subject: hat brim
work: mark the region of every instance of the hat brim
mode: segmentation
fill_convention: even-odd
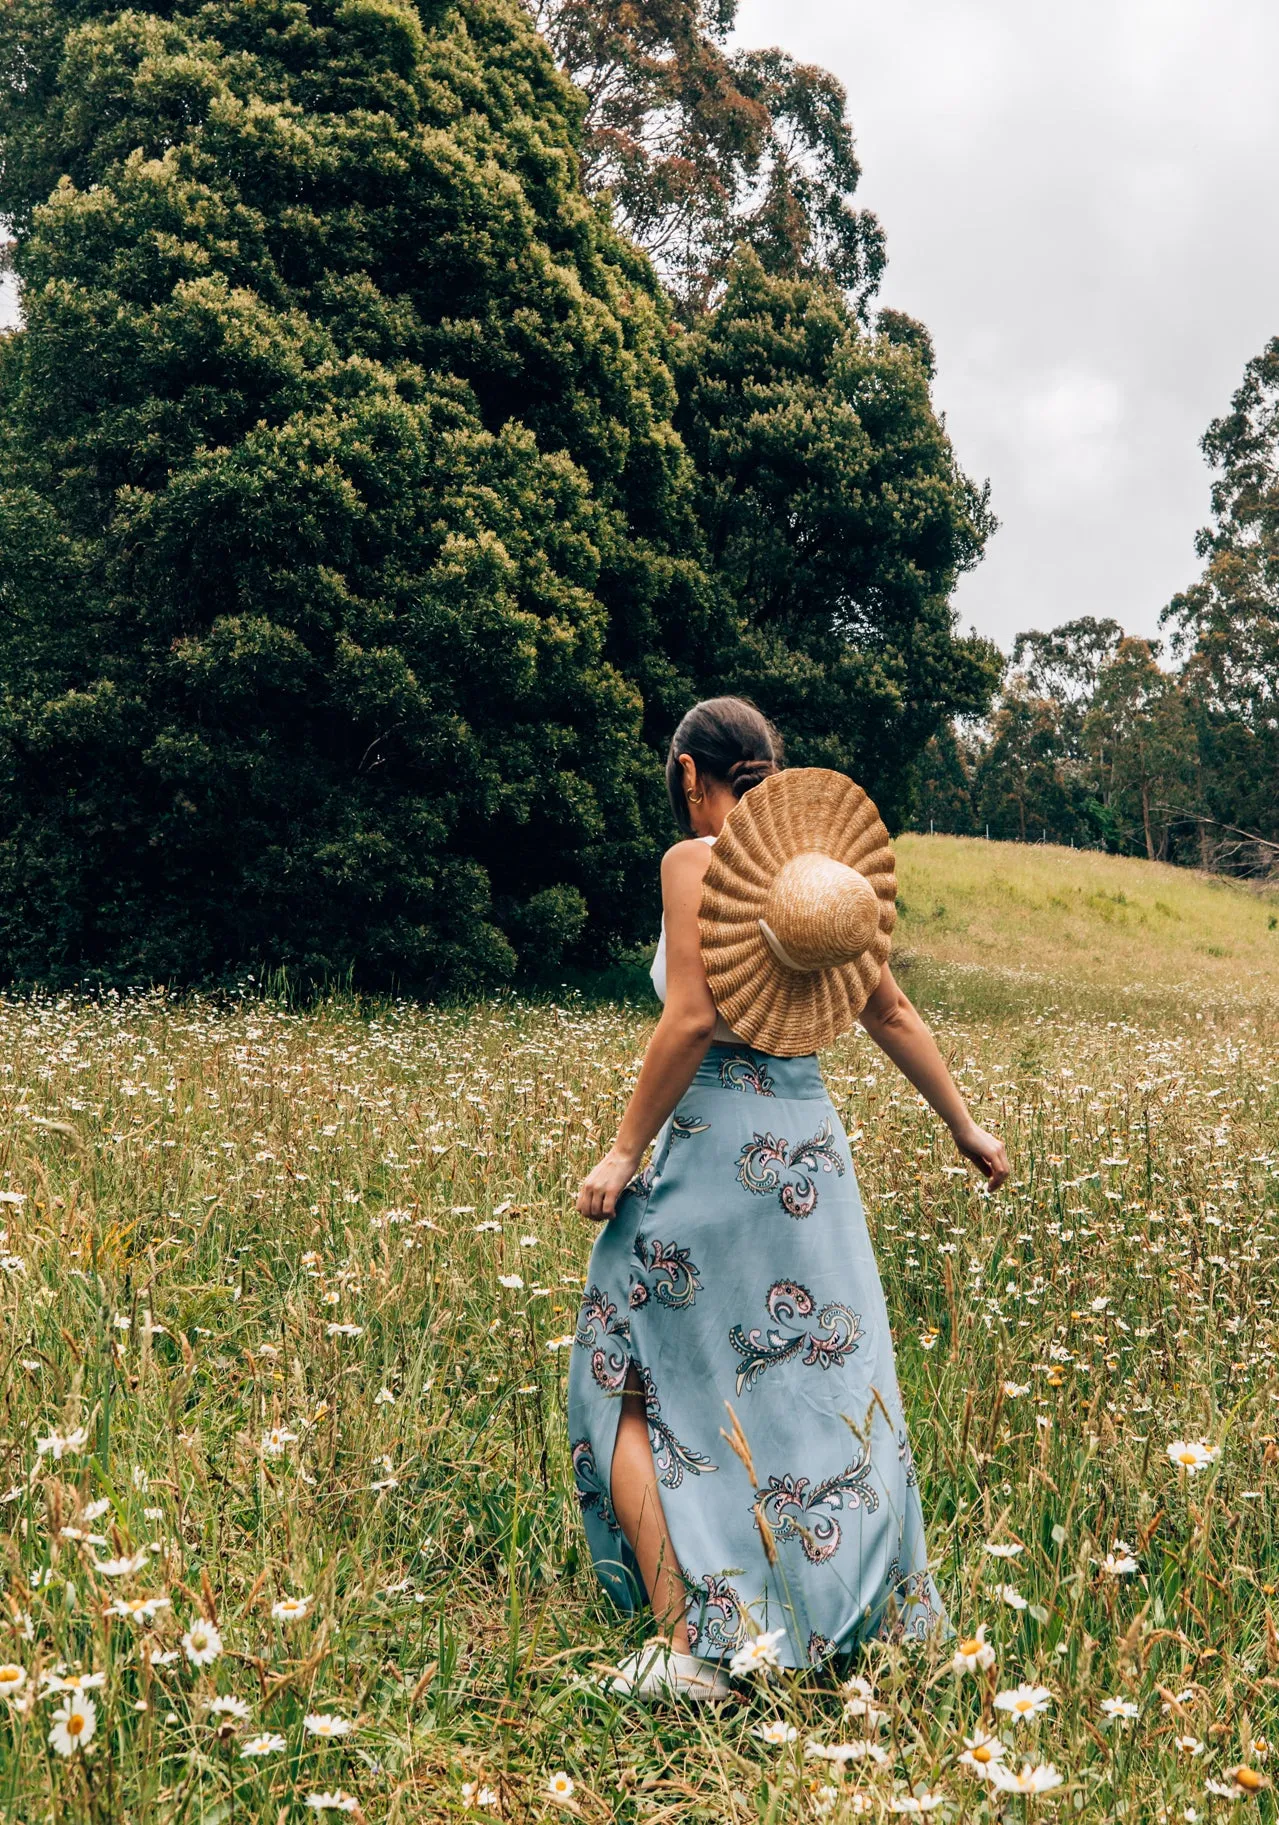
[[[806,768],[777,773],[750,790],[731,810],[713,848],[698,910],[702,957],[715,1006],[728,1025],[755,1048],[783,1057],[817,1051],[851,1028],[876,986],[890,952],[897,888],[894,857],[885,826],[865,790],[848,777],[828,769]],[[779,869],[794,856],[814,850],[858,870],[874,888],[879,904],[879,923],[866,950],[850,962],[803,973],[789,968],[774,955],[759,929],[770,887]]]

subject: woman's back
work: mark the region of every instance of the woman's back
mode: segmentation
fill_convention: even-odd
[[[650,977],[658,1000],[665,1005],[667,988],[666,969],[666,940],[665,921],[664,916],[657,947],[650,969]],[[734,1032],[717,1013],[716,1023],[711,1043],[748,1044]],[[711,845],[717,840],[712,834],[697,839]]]

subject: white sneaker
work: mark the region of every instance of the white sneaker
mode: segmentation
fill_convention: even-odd
[[[676,1651],[665,1641],[655,1639],[620,1663],[613,1678],[605,1683],[605,1690],[616,1695],[661,1699],[681,1698],[697,1704],[723,1702],[732,1696],[732,1689],[720,1662]]]

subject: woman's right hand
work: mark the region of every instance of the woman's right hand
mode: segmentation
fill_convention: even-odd
[[[581,1215],[593,1221],[606,1221],[615,1214],[618,1199],[638,1170],[640,1157],[620,1152],[614,1146],[582,1181],[577,1198],[577,1207]]]
[[[1011,1168],[1002,1142],[968,1118],[951,1131],[959,1153],[976,1166],[985,1178],[992,1191],[1000,1188],[1008,1179]]]

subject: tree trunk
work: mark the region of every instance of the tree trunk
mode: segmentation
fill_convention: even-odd
[[[1151,824],[1149,786],[1147,782],[1143,782],[1141,789],[1141,797],[1143,824],[1147,854],[1148,860],[1155,861],[1156,855]]]

